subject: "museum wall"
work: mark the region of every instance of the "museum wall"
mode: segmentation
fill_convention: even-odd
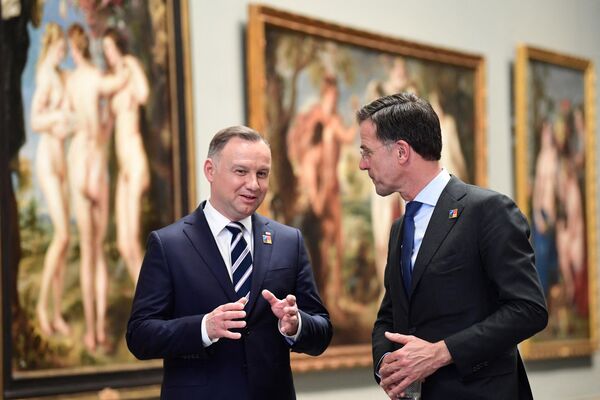
[[[473,0],[433,1],[376,0],[369,2],[354,0],[302,0],[263,1],[263,4],[347,26],[408,40],[482,55],[486,61],[485,72],[488,158],[487,167],[489,188],[514,196],[512,123],[511,119],[512,97],[512,67],[518,43],[522,43],[589,59],[598,67],[600,63],[600,24],[600,2],[591,0],[574,2],[563,0],[535,0],[477,1]],[[211,1],[203,0],[189,0],[192,64],[197,182],[199,200],[207,198],[209,188],[201,170],[211,136],[223,127],[247,123],[246,92],[245,28],[248,16],[248,0]],[[536,399],[585,399],[600,398],[600,352],[590,357],[526,363],[534,393]],[[373,382],[369,368],[300,374],[295,375],[300,400],[387,398]],[[598,107],[596,103],[596,127],[600,126]],[[600,93],[600,86],[595,82],[596,93]]]

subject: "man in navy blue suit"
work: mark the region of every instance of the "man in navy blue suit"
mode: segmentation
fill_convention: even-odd
[[[290,351],[318,355],[326,349],[332,338],[332,328],[328,314],[319,296],[301,233],[297,229],[280,224],[255,213],[267,193],[271,162],[269,144],[254,130],[240,125],[219,131],[211,141],[203,170],[211,186],[211,197],[194,212],[171,225],[150,233],[126,335],[129,350],[140,359],[164,358],[164,372],[161,393],[161,399],[296,399],[290,364]]]
[[[384,197],[398,191],[407,204],[404,217],[394,223],[391,229],[385,279],[385,291],[372,334],[375,378],[391,399],[395,399],[415,381],[422,381],[422,398],[427,400],[456,399],[532,399],[530,385],[517,347],[518,343],[545,328],[548,316],[544,296],[534,264],[534,254],[528,239],[529,228],[526,220],[512,200],[502,194],[463,183],[439,164],[442,146],[440,121],[430,104],[411,93],[401,93],[378,99],[363,107],[357,115],[360,126],[361,152],[360,168],[368,172],[378,194]]]

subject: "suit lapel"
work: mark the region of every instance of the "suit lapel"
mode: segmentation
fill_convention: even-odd
[[[208,224],[201,205],[195,212],[188,216],[184,222],[184,233],[191,242],[200,257],[215,277],[228,297],[230,301],[237,301],[238,297],[235,291],[220,252]]]
[[[262,287],[262,283],[269,268],[273,246],[276,240],[274,231],[269,228],[269,220],[254,213],[252,218],[254,251],[253,258],[253,263],[252,282],[249,302],[246,308],[247,313],[251,312],[257,300],[257,297],[262,295],[258,291]],[[263,239],[263,235],[270,232],[271,243]]]
[[[433,213],[426,230],[413,270],[411,293],[414,291],[426,268],[438,249],[454,226],[461,214],[464,207],[460,200],[466,193],[466,189],[465,184],[453,176],[443,191],[434,209]],[[457,217],[450,218],[449,213],[453,210],[457,210]]]

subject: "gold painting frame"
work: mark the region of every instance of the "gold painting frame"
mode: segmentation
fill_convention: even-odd
[[[547,299],[550,318],[548,328],[520,345],[524,358],[531,360],[588,356],[598,348],[597,256],[596,183],[596,141],[595,76],[594,65],[590,60],[521,44],[517,49],[514,86],[515,100],[515,175],[517,204],[530,221],[533,245],[536,252],[536,264]],[[581,198],[578,204],[585,203],[578,218],[576,212],[577,196]],[[568,196],[562,193],[579,193],[571,200],[563,200]],[[562,246],[563,241],[571,247],[568,253]],[[583,223],[586,227],[577,229],[578,223]],[[578,246],[582,235],[584,247]],[[580,252],[572,252],[573,248],[580,248]],[[538,163],[545,168],[537,168]]]
[[[247,38],[247,74],[249,125],[266,136],[270,142],[273,154],[273,171],[269,196],[263,204],[261,211],[285,223],[295,216],[293,211],[288,210],[288,218],[279,218],[272,206],[277,203],[279,194],[286,190],[284,185],[289,178],[294,179],[288,172],[282,172],[282,165],[290,162],[283,159],[288,150],[281,137],[274,136],[274,126],[280,127],[271,121],[275,114],[283,115],[269,108],[276,96],[273,92],[272,76],[266,71],[272,69],[270,57],[278,57],[271,41],[274,36],[289,34],[306,41],[316,41],[319,45],[334,47],[350,52],[354,51],[363,52],[373,61],[399,58],[413,63],[415,69],[426,75],[429,68],[438,68],[442,71],[456,69],[467,75],[471,90],[469,100],[469,117],[459,123],[470,126],[470,182],[483,186],[487,186],[487,163],[485,101],[485,60],[479,55],[437,47],[364,31],[260,5],[250,5]],[[295,371],[304,371],[368,366],[372,364],[370,338],[371,323],[368,338],[365,331],[358,342],[352,342],[352,333],[348,333],[343,344],[334,343],[324,354],[316,358],[293,353],[292,366]],[[280,92],[285,99],[281,104],[295,103],[300,91],[315,90],[307,84],[289,87],[289,81],[281,82],[288,90]],[[362,82],[360,92],[365,93],[366,82],[374,78],[368,69],[363,71],[354,57],[354,82]],[[332,322],[337,331],[334,340],[344,334],[340,319],[336,319],[327,295],[319,287],[321,294],[332,316]],[[360,307],[365,305],[358,301],[357,308],[374,320],[377,307]],[[358,162],[348,154],[340,156],[354,160],[347,164],[358,171]],[[315,256],[311,255],[318,287],[320,283],[319,268],[315,268]],[[341,153],[358,153],[358,143],[352,148],[341,149]],[[355,116],[348,112],[344,116],[344,123],[349,125]],[[307,231],[301,228],[311,254],[311,246]],[[291,192],[305,191],[305,188],[292,184]],[[289,107],[294,118],[301,114],[293,107]],[[350,213],[353,206],[345,202],[344,211]],[[289,202],[279,201],[285,209]],[[344,277],[344,287],[351,278]],[[417,77],[425,81],[432,76]],[[376,255],[367,256],[366,260],[372,260]],[[360,99],[364,105],[367,96]],[[287,121],[290,127],[294,122]],[[330,285],[328,280],[323,286]],[[323,266],[330,267],[324,261]],[[352,97],[346,92],[345,97]],[[454,115],[459,119],[462,115]],[[345,269],[341,275],[347,274]],[[341,230],[341,225],[335,228]]]

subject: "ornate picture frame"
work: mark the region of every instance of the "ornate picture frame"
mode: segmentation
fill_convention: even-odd
[[[14,17],[25,19],[30,45],[21,50],[26,58],[18,95],[23,98],[22,122],[24,136],[17,147],[7,147],[1,170],[2,227],[0,231],[2,263],[2,398],[17,398],[75,393],[121,390],[120,396],[158,396],[162,361],[138,362],[127,350],[124,336],[137,277],[135,268],[149,232],[182,217],[197,205],[195,173],[187,1],[173,0],[92,2],[49,0],[45,2],[20,2],[24,8]],[[2,105],[15,100],[16,93],[3,92]]]
[[[596,197],[595,82],[594,66],[590,60],[521,44],[517,50],[514,85],[516,126],[515,133],[515,175],[517,203],[530,222],[538,272],[544,289],[549,311],[549,323],[547,328],[522,344],[521,349],[525,358],[529,360],[585,356],[593,353],[598,346],[597,315],[598,305],[596,297],[597,279]]]
[[[336,332],[331,346],[322,356],[315,358],[294,354],[292,366],[297,371],[372,365],[370,335],[382,294],[382,285],[389,229],[393,220],[401,215],[403,204],[397,196],[383,198],[376,196],[368,176],[358,169],[359,155],[358,132],[354,115],[359,106],[381,96],[401,91],[413,91],[429,100],[440,115],[444,145],[450,152],[442,156],[447,168],[467,181],[485,186],[487,182],[485,119],[484,59],[478,55],[417,43],[351,28],[259,5],[250,5],[247,44],[247,67],[249,123],[270,141],[273,158],[273,171],[270,191],[261,211],[280,221],[300,228],[304,236],[321,296],[330,313]]]

